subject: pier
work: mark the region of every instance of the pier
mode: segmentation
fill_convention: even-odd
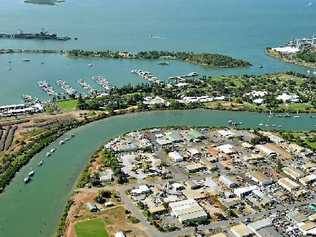
[[[46,81],[38,81],[38,85],[42,90],[48,94],[48,96],[58,96],[58,95],[57,91],[56,93],[53,87],[45,80]]]
[[[177,76],[173,76],[168,78],[169,80],[184,81],[185,79],[195,77],[200,75],[196,72],[190,72],[190,73]]]
[[[160,80],[150,72],[141,70],[142,69],[134,69],[130,71],[132,72],[130,73],[134,73],[141,77],[143,79],[147,81],[159,84],[160,82]]]
[[[81,80],[78,81],[79,85],[85,90],[92,96],[94,97],[98,95],[97,89],[96,91],[91,85],[90,85],[85,81],[81,79]]]
[[[59,80],[55,83],[59,86],[65,91],[65,93],[71,97],[76,97],[77,95],[77,91],[69,85],[66,81],[62,80]]]
[[[102,76],[97,76],[90,78],[97,83],[102,89],[103,91],[107,93],[111,90],[111,86],[108,80],[106,79]]]

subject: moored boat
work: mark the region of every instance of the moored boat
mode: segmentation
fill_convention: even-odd
[[[24,183],[29,183],[31,180],[32,179],[28,176],[24,178]]]

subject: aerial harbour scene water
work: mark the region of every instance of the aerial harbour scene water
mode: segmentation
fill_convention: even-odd
[[[3,0],[0,10],[0,203],[0,237],[122,237],[212,236],[217,237],[260,236],[312,236],[316,234],[316,34],[316,2],[296,0],[263,1],[241,0],[204,1],[173,0],[152,1],[140,0],[111,2],[98,0]]]

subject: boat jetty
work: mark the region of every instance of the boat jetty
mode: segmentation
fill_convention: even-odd
[[[105,92],[109,92],[111,88],[111,86],[108,80],[106,79],[102,76],[94,76],[96,77],[92,77],[92,80],[96,82],[103,90]]]
[[[49,95],[47,96],[58,96],[58,95],[57,91],[56,93],[53,87],[45,80],[46,81],[39,81],[37,82],[39,87],[45,92]]]
[[[191,78],[199,76],[200,75],[196,72],[192,72],[187,74],[177,76],[173,76],[168,78],[170,80],[183,81],[188,78]]]
[[[16,39],[35,40],[48,40],[63,41],[67,41],[71,39],[69,36],[61,37],[56,34],[55,33],[51,34],[47,32],[42,30],[41,32],[37,33],[24,33],[23,31],[19,31],[16,33],[0,33],[0,39]]]
[[[159,84],[160,82],[160,80],[150,72],[141,70],[142,69],[135,69],[131,70],[131,73],[134,73],[141,77],[141,78],[150,82],[156,83]]]
[[[76,97],[77,93],[77,91],[69,85],[66,81],[62,80],[59,80],[55,83],[59,86],[64,90],[66,94],[67,94],[71,97]]]
[[[22,100],[23,98],[24,103],[29,104],[31,105],[36,103],[40,103],[40,101],[37,97],[33,97],[30,95],[22,95]]]
[[[97,96],[98,93],[97,90],[96,90],[90,85],[85,81],[81,79],[81,80],[78,81],[79,85],[85,90],[92,96],[94,97]]]

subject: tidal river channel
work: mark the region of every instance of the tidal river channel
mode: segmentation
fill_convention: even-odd
[[[240,127],[251,128],[257,128],[259,123],[267,124],[279,126],[279,129],[290,130],[303,130],[307,131],[316,129],[316,120],[315,115],[303,115],[299,118],[290,118],[270,117],[265,114],[242,112],[231,112],[200,110],[192,110],[188,111],[170,111],[148,112],[117,116],[95,122],[76,129],[70,132],[76,136],[64,145],[58,145],[58,141],[55,142],[34,157],[31,162],[27,165],[19,172],[5,191],[0,197],[0,236],[9,237],[15,237],[19,236],[28,237],[50,237],[54,234],[64,207],[74,188],[75,183],[88,161],[89,157],[105,142],[129,131],[153,127],[178,126],[194,126],[217,127],[227,126],[227,121],[231,119],[235,121],[239,121],[244,124]],[[29,184],[25,185],[23,179],[31,169],[35,169],[35,175],[33,180]],[[50,157],[46,158],[44,154],[52,148],[56,148],[56,152]],[[45,159],[43,167],[37,168],[37,164],[41,159]]]

